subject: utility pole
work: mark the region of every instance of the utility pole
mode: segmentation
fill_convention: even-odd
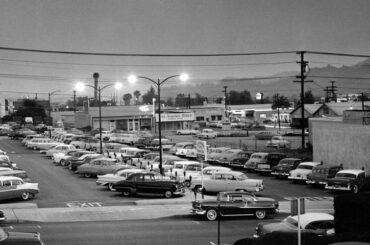
[[[189,110],[191,106],[191,100],[190,93],[188,93],[188,106]]]
[[[74,107],[74,113],[76,113],[76,90],[74,90],[73,93]]]
[[[305,75],[305,70],[307,66],[308,68],[308,62],[304,60],[304,54],[307,52],[303,51],[301,51],[296,53],[300,55],[300,61],[296,62],[299,64],[300,64],[300,76],[297,76],[295,77],[301,79],[293,82],[297,82],[301,83],[301,108],[301,132],[302,140],[301,145],[303,151],[305,148],[305,129],[304,125],[305,120],[304,115],[304,83],[307,82],[313,82],[305,80],[306,76]]]
[[[338,102],[337,101],[337,96],[335,91],[337,90],[336,88],[338,87],[334,86],[335,81],[331,81],[331,97],[332,101]]]
[[[227,88],[229,87],[225,86],[224,87],[224,91],[223,89],[225,101],[225,119],[227,116]]]
[[[362,106],[362,111],[364,111],[364,94],[365,93],[361,92],[361,96]]]
[[[330,98],[329,93],[331,91],[329,87],[330,86],[326,86],[326,89],[324,89],[325,93],[326,91],[325,102],[330,102]]]
[[[279,105],[279,96],[278,92],[275,96],[275,104],[277,111],[277,116],[279,131],[281,128],[280,118]]]

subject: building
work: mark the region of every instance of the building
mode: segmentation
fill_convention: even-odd
[[[345,169],[359,169],[364,168],[368,175],[370,172],[370,110],[346,110],[342,113],[342,117],[333,117],[309,118],[310,135],[310,141],[312,142],[313,150],[313,161],[322,161],[325,163],[336,164],[340,164],[342,163]]]

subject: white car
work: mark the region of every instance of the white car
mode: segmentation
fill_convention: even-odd
[[[201,163],[196,161],[176,161],[178,162],[174,162],[174,165],[172,171],[171,170],[165,173],[167,174],[165,175],[177,177],[175,178],[179,180],[189,182],[192,177],[189,176],[195,175],[199,175],[202,170],[201,165]]]
[[[115,191],[114,187],[113,189],[113,184],[119,181],[124,180],[130,175],[134,173],[144,172],[146,170],[142,169],[122,169],[124,170],[120,170],[113,174],[109,174],[99,175],[98,174],[96,184],[102,186],[107,186],[110,191]]]
[[[308,179],[308,175],[312,173],[312,171],[313,167],[323,164],[319,162],[301,162],[296,169],[290,171],[288,178],[289,179],[296,183],[298,182],[302,182],[306,183],[307,179]]]
[[[280,135],[276,136],[274,136],[270,139],[272,140],[267,141],[266,146],[266,147],[279,148],[289,148],[290,146],[290,142],[288,140],[284,139],[284,137]]]
[[[177,150],[175,154],[176,156],[183,157],[187,157],[185,156],[189,153],[188,152],[194,149],[196,150],[196,146],[193,142],[193,144],[190,144],[186,145],[182,148],[177,149]]]
[[[215,193],[229,191],[240,191],[255,192],[259,192],[264,189],[263,180],[259,179],[251,179],[247,177],[244,173],[237,171],[218,171],[213,173],[210,177],[204,178],[203,180],[196,178],[193,180],[191,182],[190,188],[196,191],[210,192]]]
[[[54,153],[67,153],[67,152],[72,150],[76,150],[76,148],[72,145],[60,144],[56,146],[48,150],[47,149],[46,156],[51,158],[52,157]]]
[[[197,135],[199,132],[199,130],[191,129],[180,129],[182,130],[177,130],[176,133],[178,135]]]
[[[197,135],[198,138],[207,138],[205,139],[212,138],[216,138],[217,136],[217,132],[212,129],[203,129],[200,134]]]

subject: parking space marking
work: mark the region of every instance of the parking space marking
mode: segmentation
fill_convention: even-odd
[[[70,202],[66,203],[67,206],[71,208],[74,207],[78,207],[82,208],[87,207],[102,207],[102,203],[98,202],[86,202],[76,201],[72,201],[74,202]]]
[[[329,196],[321,196],[319,197],[284,197],[284,200],[289,200],[287,201],[296,200],[298,198],[304,198],[308,201],[333,201],[334,199],[333,197]]]

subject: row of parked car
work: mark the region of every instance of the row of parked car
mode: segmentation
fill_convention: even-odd
[[[325,164],[322,162],[314,162],[303,159],[288,157],[285,153],[271,152],[254,152],[237,149],[232,149],[225,147],[219,147],[217,148],[208,148],[206,162],[213,165],[228,167],[238,170],[244,170],[248,172],[254,172],[263,175],[270,175],[286,179],[291,180],[295,183],[306,183],[315,186],[321,186],[328,190],[339,191],[344,191],[358,193],[365,183],[366,175],[364,169],[343,169],[343,164]],[[192,158],[196,158],[196,147],[194,142],[180,142],[175,145],[175,150],[170,149],[170,153],[181,157]]]

